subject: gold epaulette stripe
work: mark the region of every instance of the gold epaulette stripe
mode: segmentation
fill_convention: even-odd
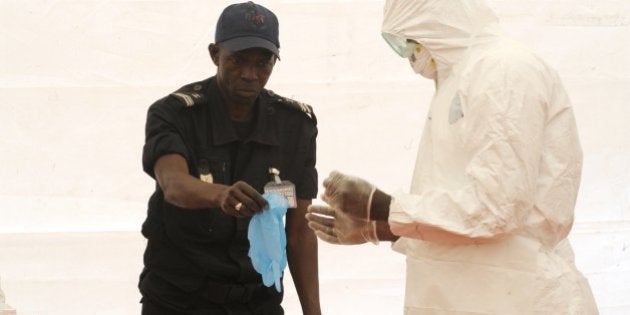
[[[195,103],[195,102],[191,96],[187,94],[181,93],[179,93],[175,92],[177,93],[172,93],[173,95],[178,97],[182,99],[186,104],[187,107],[193,106]]]
[[[309,107],[305,104],[304,103],[293,100],[292,99],[284,98],[285,102],[293,105],[296,106],[310,118],[312,119],[311,111]]]
[[[313,119],[312,112],[312,111],[309,106],[301,102],[275,94],[272,90],[267,90],[270,96],[274,97],[281,103],[298,109],[305,113],[309,118]]]
[[[302,109],[309,117],[310,118],[312,119],[311,111],[309,107],[306,105],[302,103],[299,103]]]

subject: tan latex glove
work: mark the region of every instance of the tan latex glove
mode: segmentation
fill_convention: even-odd
[[[306,216],[309,228],[311,228],[320,239],[329,243],[336,244],[351,245],[362,244],[368,241],[378,245],[378,238],[376,232],[376,222],[358,218],[344,213],[338,209],[323,205],[312,205],[308,207],[308,212]]]
[[[366,221],[370,221],[370,208],[372,197],[376,189],[374,185],[360,178],[343,174],[336,171],[332,171],[323,183],[325,190],[321,198],[333,208],[341,210],[344,213]]]

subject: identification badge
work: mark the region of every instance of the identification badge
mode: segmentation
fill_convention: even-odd
[[[264,187],[264,193],[277,193],[282,195],[288,199],[289,208],[297,208],[297,203],[296,190],[295,186],[291,181],[285,180],[281,180],[279,175],[280,171],[273,167],[269,169],[269,173],[273,175],[273,181],[268,182]]]

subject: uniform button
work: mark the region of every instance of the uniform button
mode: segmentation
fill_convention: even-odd
[[[199,84],[196,85],[192,88],[196,91],[198,91],[202,89],[202,86]]]
[[[275,113],[275,109],[272,107],[267,107],[267,112],[270,116],[271,115]]]
[[[212,233],[213,231],[212,227],[211,229],[210,227],[208,230],[209,233]]]

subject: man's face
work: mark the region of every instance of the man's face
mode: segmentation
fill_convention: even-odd
[[[238,104],[252,104],[265,86],[272,72],[276,58],[274,54],[266,49],[258,48],[254,48],[233,52],[228,51],[217,44],[211,44],[209,50],[214,63],[217,67],[217,82],[222,94],[226,99],[227,102]]]

